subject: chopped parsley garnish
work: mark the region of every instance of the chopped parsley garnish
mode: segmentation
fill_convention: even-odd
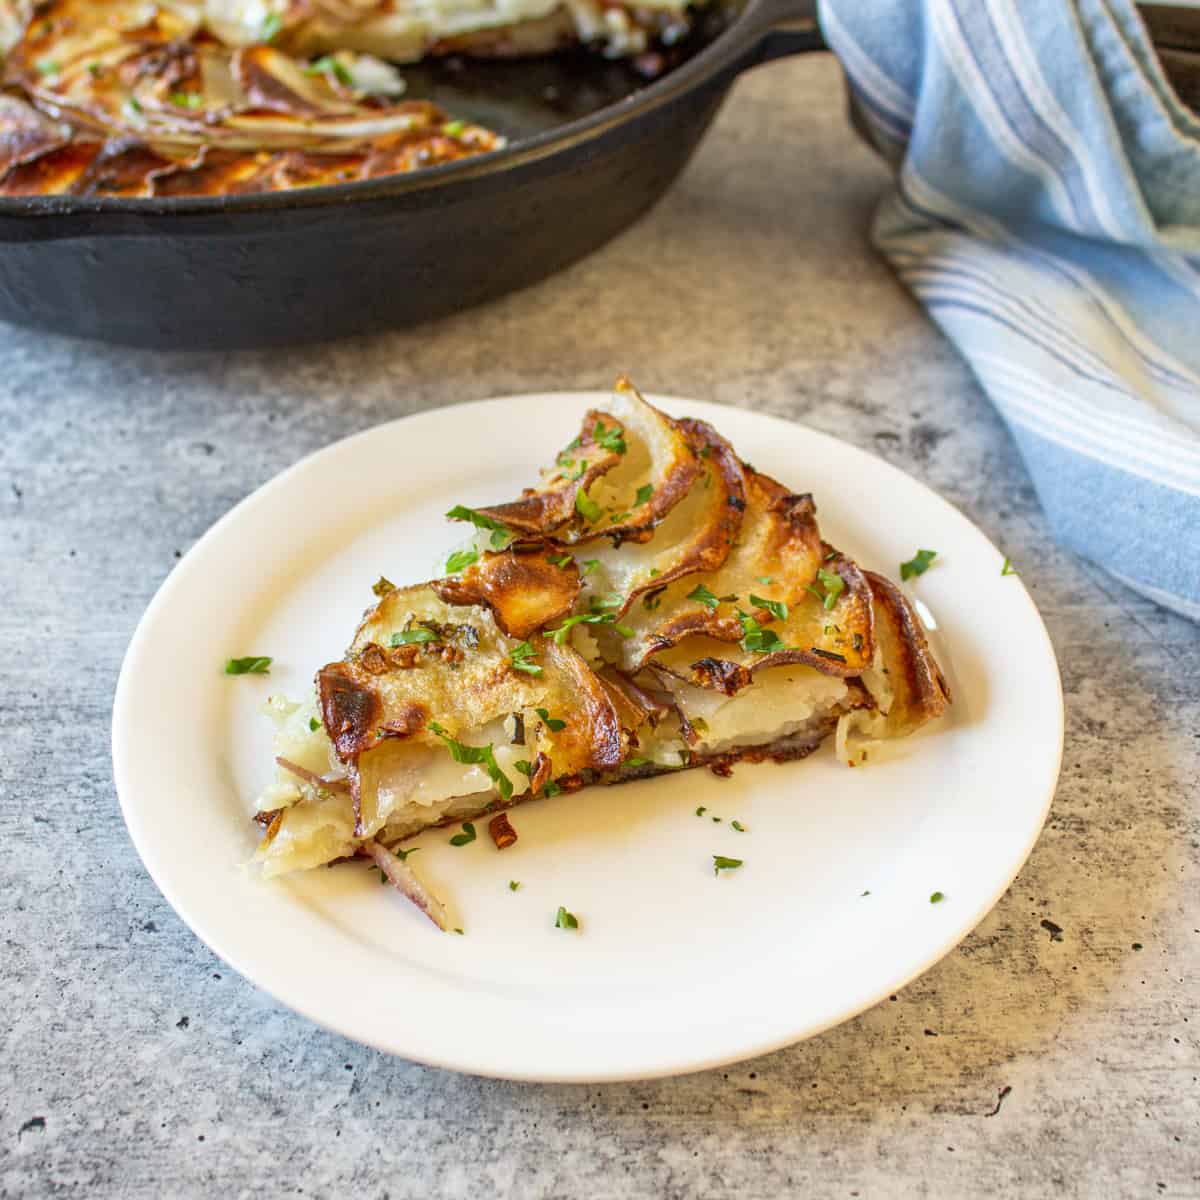
[[[546,561],[557,567],[565,569],[572,561],[572,555],[565,553],[558,556],[551,555],[547,557]]]
[[[309,728],[311,732],[314,732],[321,728],[321,722],[314,718],[310,718],[309,723]]]
[[[46,77],[58,75],[60,72],[60,68],[57,62],[50,60],[41,60],[36,65],[36,69],[39,75]]]
[[[653,494],[654,488],[652,484],[646,484],[638,489],[635,498],[636,505],[641,506],[648,502]]]
[[[385,577],[381,575],[377,581],[372,587],[373,593],[378,597],[382,597],[395,589],[395,585]]]
[[[755,577],[759,583],[765,586],[772,585],[775,581],[772,577],[766,576]]]
[[[581,488],[576,492],[575,501],[575,508],[584,519],[590,523],[598,521],[603,514],[601,506],[589,497],[585,490]]]
[[[527,777],[531,777],[532,773],[532,764],[527,760],[519,760],[513,763],[514,769],[519,773]]]
[[[743,629],[742,648],[748,652],[764,654],[785,648],[784,643],[773,630],[765,629],[753,618],[740,609],[736,610]]]
[[[591,596],[589,604],[592,612],[616,609],[622,607],[624,600],[620,592],[612,592],[599,596]]]
[[[583,569],[581,574],[586,576],[598,570],[600,565],[599,560],[595,559],[583,561]]]
[[[278,13],[270,13],[264,20],[260,28],[259,41],[268,44],[276,38],[280,32],[283,24],[282,19]]]
[[[544,669],[534,661],[538,654],[530,642],[522,641],[513,648],[509,655],[510,664],[513,669],[533,675],[540,675]]]
[[[650,761],[648,759],[641,757],[633,757],[626,759],[624,765],[633,767],[645,765]]]
[[[304,72],[306,76],[313,77],[323,74],[331,76],[339,83],[346,87],[353,87],[354,81],[352,75],[345,65],[329,54],[315,60],[306,67]]]
[[[1013,575],[1017,575],[1018,573],[1011,563],[1010,559],[1006,557],[1003,564],[1001,574],[1002,576]]]
[[[519,881],[514,880],[510,880],[508,886],[510,891],[514,892],[518,891],[521,885]]]
[[[699,584],[686,598],[697,602],[705,606],[711,610],[715,610],[720,602],[717,596],[712,593],[705,585]]]
[[[765,599],[752,594],[749,598],[750,603],[757,608],[764,609],[772,614],[777,620],[784,621],[788,620],[788,608],[785,602]]]
[[[468,521],[477,528],[491,531],[490,543],[493,549],[501,549],[512,535],[510,530],[502,523],[496,520],[463,505],[457,505],[446,513],[446,517],[452,520]]]
[[[477,835],[473,823],[469,822],[464,822],[462,826],[462,832],[450,838],[450,844],[457,847],[469,844],[476,840]]]
[[[420,851],[421,847],[413,847],[406,850],[405,849],[397,848],[391,851],[400,861],[404,862],[410,854]]]
[[[860,898],[868,896],[871,894],[869,888],[860,893]]]
[[[128,115],[135,117],[140,117],[143,113],[143,107],[136,97],[131,96],[127,98],[124,106]]]
[[[556,732],[560,731],[566,727],[566,721],[559,719],[550,717],[547,709],[543,708],[535,708],[535,712],[552,732]]]
[[[563,789],[560,785],[553,780],[548,779],[543,786],[542,793],[547,798],[555,796],[561,793]]]
[[[554,923],[555,928],[577,930],[579,927],[579,922],[576,916],[568,911],[563,906],[559,906]]]
[[[619,455],[624,455],[627,451],[622,429],[618,424],[607,428],[602,420],[598,420],[593,430],[592,435],[594,441],[603,448]]]
[[[391,647],[396,647],[404,645],[433,642],[439,640],[439,635],[433,630],[421,626],[393,633],[390,638]]]
[[[176,92],[171,94],[170,99],[171,103],[178,107],[194,110],[202,106],[203,102],[203,97],[199,93],[189,92]]]
[[[820,567],[816,570],[818,578],[825,590],[822,600],[826,610],[833,610],[838,598],[845,588],[844,580],[837,574]]]
[[[723,819],[719,817],[715,816],[711,818],[713,823],[721,823]]]
[[[699,817],[703,816],[707,811],[707,808],[704,806],[699,806],[695,811],[695,815]]]
[[[447,559],[445,568],[448,573],[453,574],[461,572],[478,561],[479,555],[477,549],[469,548],[452,553]]]
[[[239,658],[233,658],[226,661],[224,669],[224,673],[228,675],[260,674],[268,674],[273,659],[268,656],[250,656]]]
[[[718,877],[721,870],[732,870],[740,868],[744,864],[744,860],[718,855],[713,855],[714,869],[714,875]]]
[[[453,931],[456,934],[460,935],[464,935],[464,930],[460,927],[455,927]]]
[[[565,618],[561,626],[548,632],[553,638],[556,644],[560,646],[564,644],[571,628],[578,624],[612,624],[615,630],[620,636],[628,638],[635,636],[635,631],[623,625],[616,623],[615,613],[609,612],[591,612],[584,614],[578,614]]]
[[[462,120],[455,120],[445,124],[442,128],[442,133],[449,137],[456,138],[460,137],[466,128],[466,123]]]
[[[648,573],[649,577],[653,578],[661,574],[660,570],[656,568],[651,568]]]
[[[745,827],[737,820],[733,820],[731,823],[731,827],[735,830],[739,832],[746,832]]]
[[[431,721],[427,727],[445,743],[454,761],[463,764],[484,766],[488,775],[496,785],[502,800],[507,801],[512,798],[513,790],[512,782],[499,767],[495,758],[492,744],[481,746],[470,746],[459,742],[446,733],[441,725]],[[473,829],[468,840],[473,840],[474,834]]]
[[[936,556],[936,551],[924,549],[919,549],[914,557],[910,561],[900,563],[901,580],[906,581],[910,578],[924,574],[931,564]]]
[[[643,598],[643,607],[648,611],[654,611],[661,605],[662,597],[666,585],[662,587],[656,588],[646,593]]]
[[[944,893],[940,891],[935,891],[930,896],[928,901],[932,904],[936,904],[942,902],[945,898]]]

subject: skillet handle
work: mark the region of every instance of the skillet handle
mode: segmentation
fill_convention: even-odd
[[[818,23],[815,0],[764,0],[755,15],[756,21],[762,31],[752,62],[756,65],[769,62],[779,58],[805,52],[828,50]]]

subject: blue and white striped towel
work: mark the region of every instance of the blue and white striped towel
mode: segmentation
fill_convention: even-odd
[[[1063,541],[1154,601],[1200,620],[1200,121],[1176,99],[1130,0],[821,0],[820,19],[827,41],[839,57],[873,142],[897,170],[897,182],[876,215],[876,244],[965,358],[1012,430],[1052,524]]]

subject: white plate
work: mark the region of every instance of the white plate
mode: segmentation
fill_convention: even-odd
[[[956,696],[951,718],[860,770],[838,765],[828,746],[805,762],[739,767],[729,781],[701,770],[529,804],[514,814],[519,844],[499,854],[485,833],[465,849],[449,847],[447,829],[424,835],[419,867],[435,888],[452,899],[466,936],[445,936],[366,870],[350,865],[265,884],[246,866],[258,837],[247,816],[272,767],[269,722],[257,710],[268,693],[305,694],[317,666],[339,658],[381,572],[398,583],[426,579],[462,531],[442,518],[454,503],[477,505],[513,496],[576,430],[583,410],[606,396],[563,394],[518,397],[433,411],[376,428],[327,448],[284,472],[221,519],[178,564],[149,607],[127,652],[113,708],[114,769],[125,819],[139,853],[163,894],[201,939],[248,979],[312,1020],[360,1041],[426,1063],[492,1076],[549,1081],[594,1081],[657,1076],[719,1065],[797,1041],[859,1013],[931,966],[983,918],[1019,870],[1042,826],[1058,775],[1063,727],[1059,675],[1046,631],[1018,576],[1000,574],[1004,556],[954,508],[897,469],[832,438],[768,416],[701,403],[659,400],[668,411],[708,418],[755,467],[817,497],[824,535],[866,564],[891,574],[921,546],[938,550],[936,565],[908,588],[937,623],[936,646]],[[275,656],[270,677],[225,677],[224,660],[249,653]],[[578,935],[552,927],[559,904],[580,916]],[[713,877],[712,854],[744,858],[744,868]]]

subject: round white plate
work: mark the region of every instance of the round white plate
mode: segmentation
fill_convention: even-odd
[[[1042,827],[1059,771],[1063,723],[1059,673],[1046,631],[1018,576],[1001,574],[1004,555],[950,505],[896,468],[823,434],[759,414],[690,401],[658,400],[667,411],[709,419],[753,465],[817,499],[824,535],[866,565],[891,574],[921,546],[938,551],[935,566],[908,587],[928,620],[956,697],[950,718],[859,770],[837,764],[828,745],[804,762],[739,767],[727,781],[700,770],[528,804],[513,815],[520,842],[498,853],[483,829],[473,845],[450,847],[448,829],[423,835],[419,870],[451,902],[466,935],[446,936],[358,864],[265,883],[248,866],[259,832],[248,820],[256,793],[272,773],[269,721],[258,711],[267,694],[305,695],[317,666],[340,658],[380,573],[399,583],[428,579],[463,531],[442,516],[454,504],[478,505],[513,497],[575,432],[583,412],[606,395],[562,394],[508,398],[428,412],[353,436],[303,460],[234,508],[183,557],[148,608],[127,653],[114,702],[113,743],[116,782],[129,832],[150,873],[175,910],[218,955],[272,996],[322,1025],[413,1060],[484,1075],[544,1081],[594,1081],[657,1076],[716,1066],[800,1040],[859,1013],[931,966],[983,918],[1018,872]],[[224,660],[254,653],[275,657],[270,676],[225,677]],[[713,877],[713,854],[744,858],[744,867]],[[560,904],[580,917],[579,933],[553,928]]]

